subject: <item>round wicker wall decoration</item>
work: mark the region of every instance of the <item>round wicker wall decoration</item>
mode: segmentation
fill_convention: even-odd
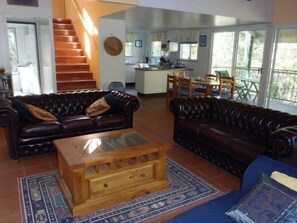
[[[120,54],[122,52],[123,48],[122,42],[117,38],[115,37],[108,37],[104,42],[104,46],[105,50],[109,55],[116,56]]]

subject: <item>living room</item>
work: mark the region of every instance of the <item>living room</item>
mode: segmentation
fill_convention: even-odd
[[[151,97],[146,98],[140,98],[141,105],[139,111],[135,112],[134,117],[134,127],[142,128],[158,136],[163,140],[169,143],[171,148],[168,152],[168,156],[180,164],[184,167],[218,188],[224,193],[240,188],[240,179],[187,150],[181,146],[173,142],[173,116],[166,104],[165,97]],[[7,144],[5,140],[1,140],[0,150],[2,171],[0,173],[1,177],[6,180],[0,184],[1,190],[0,204],[1,208],[0,222],[20,222],[22,213],[19,206],[19,195],[18,191],[17,178],[50,171],[57,170],[57,166],[56,154],[42,155],[26,158],[24,158],[17,162],[12,162],[8,157]],[[120,77],[123,81],[123,74],[125,58],[123,54],[109,62],[100,59],[96,59],[96,55],[93,51],[97,47],[90,47],[90,54],[95,61],[91,66],[95,67],[94,74],[98,81],[98,87],[101,89],[106,89],[109,82],[116,80]],[[288,16],[295,3],[291,0],[291,4],[284,4],[280,1],[276,1],[275,6],[278,10],[274,19],[274,25],[281,25],[294,26],[297,20],[294,12]],[[171,216],[157,219],[157,222],[161,222],[170,218],[180,213],[182,210],[176,210]],[[1,24],[5,24],[6,18],[5,14],[11,14],[12,12],[8,10],[8,12],[1,11]],[[30,14],[26,7],[22,7],[25,13],[24,17],[28,17]],[[40,1],[40,6],[51,8],[50,4],[44,3]],[[4,129],[1,129],[1,139],[6,139]],[[6,50],[1,51],[2,58],[7,58]],[[10,71],[9,59],[5,65],[6,70]],[[101,49],[97,55],[99,57],[106,54]],[[103,64],[113,64],[113,68],[106,68]],[[46,12],[49,22],[52,17],[51,13]],[[103,3],[112,8],[114,3]],[[127,92],[136,95],[134,91],[128,89]],[[45,15],[38,11],[38,16],[42,17]],[[6,49],[5,44],[1,43],[1,48]],[[5,3],[2,1],[1,9],[8,7],[6,6],[2,7]],[[87,6],[91,7],[93,3],[89,2]],[[0,37],[2,43],[6,38]],[[107,75],[114,72],[115,76]],[[96,42],[98,37],[94,36]],[[284,17],[283,13],[287,14]],[[122,6],[128,8],[129,6]],[[3,25],[2,28],[7,26]],[[115,66],[114,64],[120,64]]]

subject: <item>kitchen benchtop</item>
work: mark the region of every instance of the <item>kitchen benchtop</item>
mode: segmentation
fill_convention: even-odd
[[[187,71],[193,71],[193,69],[191,68],[162,68],[156,67],[142,68],[136,67],[135,70],[148,71],[161,71],[172,70]]]

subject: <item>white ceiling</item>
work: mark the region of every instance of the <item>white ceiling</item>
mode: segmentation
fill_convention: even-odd
[[[127,32],[143,32],[162,31],[178,29],[202,28],[206,28],[239,25],[254,24],[263,23],[260,21],[244,20],[231,17],[212,15],[199,14],[195,13],[178,11],[159,9],[155,8],[141,7],[137,7],[106,16],[103,18],[117,19],[121,19],[126,21],[126,28]]]

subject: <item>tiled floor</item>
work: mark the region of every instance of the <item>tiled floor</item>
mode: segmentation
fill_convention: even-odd
[[[139,109],[134,116],[134,127],[143,128],[157,135],[171,145],[168,156],[179,163],[183,166],[213,185],[225,192],[238,188],[240,184],[240,180],[196,155],[176,144],[172,140],[173,116],[169,110],[165,96],[147,96],[145,97],[139,97],[141,105]],[[0,128],[0,202],[0,223],[16,223],[21,222],[21,216],[20,211],[17,178],[23,176],[46,172],[57,169],[57,165],[56,154],[47,154],[28,158],[24,158],[19,161],[13,161],[8,158],[7,146],[5,140],[5,132],[3,128]],[[128,93],[135,94],[135,90],[128,90]]]

